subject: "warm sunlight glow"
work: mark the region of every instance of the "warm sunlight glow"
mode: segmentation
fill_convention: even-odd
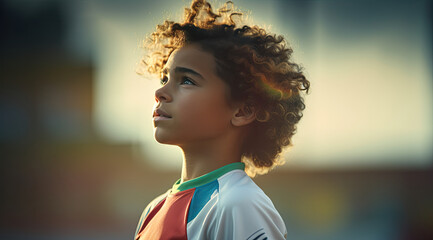
[[[276,22],[271,29],[287,36],[295,52],[295,61],[301,62],[311,83],[311,93],[305,97],[306,109],[294,139],[294,145],[284,155],[288,162],[287,166],[311,167],[380,166],[425,166],[431,164],[433,137],[432,89],[431,58],[426,35],[427,26],[421,13],[419,18],[408,23],[403,30],[394,27],[392,20],[371,30],[366,28],[359,32],[355,28],[349,35],[346,25],[322,1],[311,5],[310,30],[296,28],[296,22],[288,21],[287,27]],[[153,139],[152,109],[154,102],[154,92],[159,86],[159,80],[139,76],[134,72],[142,52],[138,46],[145,34],[150,32],[163,17],[138,8],[132,12],[111,14],[117,9],[102,9],[98,6],[90,4],[84,8],[91,23],[88,30],[93,34],[95,51],[94,56],[96,64],[95,122],[102,135],[111,141],[120,142],[142,142],[140,152],[156,166],[180,168],[181,153],[177,147],[161,145]],[[259,19],[266,19],[268,14],[275,13],[270,19],[284,22],[288,16],[278,15],[278,5],[249,4],[245,1],[239,1],[239,8],[249,10]],[[162,5],[154,6],[152,13],[166,12],[172,9],[183,9],[181,0],[177,5],[166,6]],[[416,29],[409,24],[416,24]]]

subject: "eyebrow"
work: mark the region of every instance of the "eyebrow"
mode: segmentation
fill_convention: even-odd
[[[199,77],[205,80],[205,79],[202,75],[195,71],[189,68],[181,67],[177,67],[174,69],[175,73],[189,73],[197,76],[198,77]],[[166,68],[164,68],[163,71],[164,74],[167,74],[168,73],[168,69]]]

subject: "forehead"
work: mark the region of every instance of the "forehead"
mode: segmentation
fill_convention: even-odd
[[[176,67],[183,67],[193,69],[201,74],[205,77],[214,77],[215,75],[216,65],[214,57],[212,54],[201,49],[199,45],[195,44],[190,44],[175,50],[170,56],[164,68],[170,70]]]

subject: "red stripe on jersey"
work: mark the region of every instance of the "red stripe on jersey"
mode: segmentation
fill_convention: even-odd
[[[187,240],[187,232],[186,228],[189,208],[191,200],[194,194],[195,188],[181,191],[174,194],[170,194],[162,201],[147,215],[141,228],[135,240],[150,239],[158,239],[162,240],[171,239]]]

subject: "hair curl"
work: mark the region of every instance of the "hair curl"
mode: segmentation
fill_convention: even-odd
[[[152,53],[145,58],[141,62],[148,72],[160,74],[170,55],[173,51],[188,44],[197,43],[205,50],[213,54],[217,64],[217,74],[228,84],[230,91],[228,95],[230,102],[242,101],[255,110],[256,118],[252,123],[250,130],[242,146],[242,160],[246,165],[246,172],[253,177],[257,174],[265,174],[276,165],[284,163],[279,157],[284,147],[292,145],[291,137],[296,133],[296,125],[302,117],[305,106],[301,91],[309,91],[310,83],[302,73],[302,67],[291,61],[292,49],[287,47],[283,36],[268,33],[262,28],[255,26],[241,25],[236,18],[243,15],[240,11],[235,11],[232,1],[227,2],[214,13],[210,4],[204,0],[193,0],[191,7],[185,9],[184,21],[180,23],[166,20],[163,24],[157,25],[157,28],[144,43],[145,48],[151,49]]]

